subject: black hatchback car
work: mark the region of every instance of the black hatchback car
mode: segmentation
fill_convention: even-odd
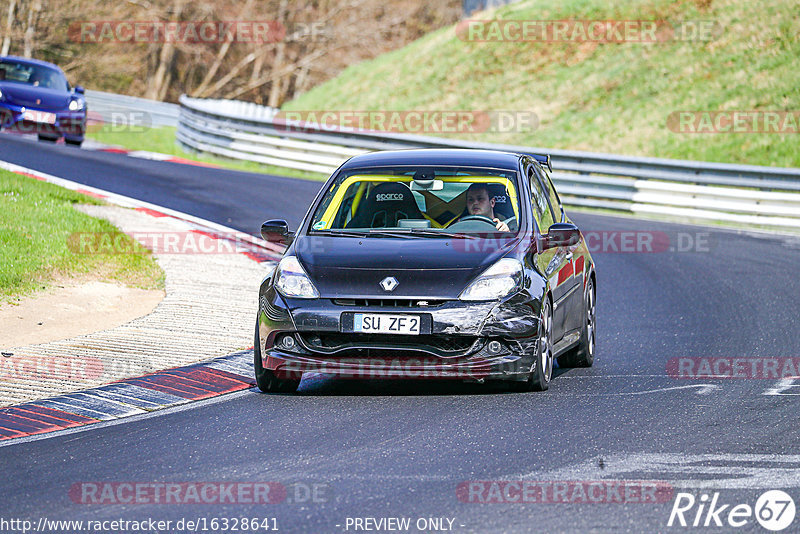
[[[265,221],[260,232],[267,241],[289,245],[277,267],[261,282],[254,345],[255,376],[263,392],[294,392],[305,372],[318,372],[353,378],[457,378],[471,381],[506,380],[517,390],[547,390],[556,359],[561,366],[592,366],[595,349],[595,267],[579,229],[567,217],[551,181],[550,157],[489,151],[428,149],[378,152],[353,157],[337,169],[322,188],[295,235],[284,220]]]

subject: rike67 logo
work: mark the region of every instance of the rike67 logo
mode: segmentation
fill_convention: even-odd
[[[754,507],[746,503],[733,504],[720,502],[720,495],[717,491],[711,496],[705,493],[696,496],[691,493],[681,492],[676,495],[667,526],[694,527],[730,527],[737,528],[753,524],[755,519],[763,528],[772,531],[782,531],[794,522],[796,511],[794,500],[785,491],[771,490],[762,494],[757,500]]]

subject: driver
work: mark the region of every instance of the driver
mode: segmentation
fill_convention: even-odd
[[[495,223],[497,231],[509,232],[510,230],[507,224],[494,215],[495,198],[491,196],[487,184],[481,183],[473,183],[467,190],[466,196],[467,216],[482,216],[490,219]]]

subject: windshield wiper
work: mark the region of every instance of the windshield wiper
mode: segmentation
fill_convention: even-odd
[[[326,229],[314,230],[315,233],[321,233],[327,235],[331,235],[357,237],[387,237],[410,238],[418,236],[470,239],[479,239],[478,236],[468,234],[421,228],[398,228],[396,229],[376,229],[360,230],[338,229]]]
[[[356,237],[365,237],[368,235],[368,231],[358,230],[331,229],[316,229],[311,232],[327,235],[347,236]]]
[[[426,236],[452,238],[477,239],[477,237],[472,235],[424,228],[415,228],[372,229],[368,231],[370,235],[377,235],[399,237],[412,238],[418,236]]]
[[[312,232],[328,235],[355,237],[393,237],[408,238],[413,237],[407,232],[402,231],[398,232],[378,229],[359,230],[339,229],[319,229]]]
[[[467,239],[479,239],[478,237],[473,235],[462,233],[445,231],[443,230],[437,230],[422,228],[411,228],[410,231],[412,234],[426,236],[439,237],[443,237]]]
[[[373,236],[387,237],[391,237],[412,238],[413,237],[409,232],[404,229],[400,230],[394,229],[389,230],[381,229],[372,229],[368,231],[368,235]]]

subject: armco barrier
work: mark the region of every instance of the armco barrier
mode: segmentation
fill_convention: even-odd
[[[277,110],[247,103],[196,99],[182,95],[176,137],[180,144],[191,150],[301,170],[330,173],[351,156],[375,150],[426,147],[485,149],[529,153],[550,153],[554,170],[553,178],[565,204],[670,216],[685,219],[705,219],[752,225],[800,228],[800,169],[675,160],[472,142],[415,135],[347,130],[332,131],[308,125],[301,131],[290,131],[271,120]]]
[[[92,90],[86,90],[85,95],[89,112],[100,118],[106,123],[124,126],[134,125],[158,127],[167,126],[178,126],[179,106],[175,104],[161,102],[147,99]]]

